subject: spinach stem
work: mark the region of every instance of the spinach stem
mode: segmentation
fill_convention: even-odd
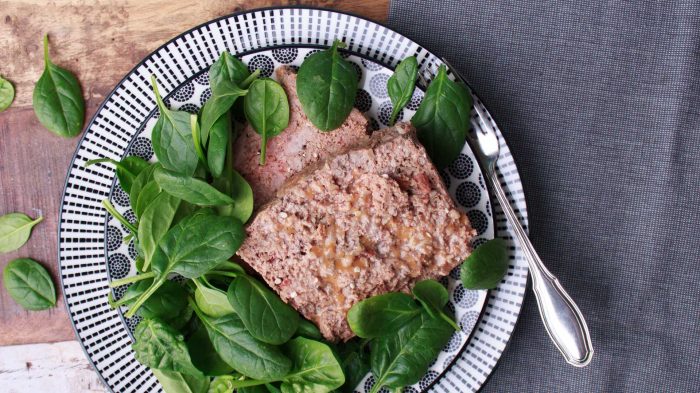
[[[200,132],[200,128],[197,121],[197,115],[191,113],[190,118],[190,123],[192,132],[192,136],[195,149],[197,155],[200,161],[205,168],[209,171],[207,167],[207,163],[201,142]]]
[[[267,384],[269,383],[276,382],[275,380],[252,380],[248,379],[250,380],[242,380],[232,381],[229,385],[230,387],[237,388],[249,387]]]
[[[440,317],[453,327],[455,331],[461,331],[461,330],[457,323],[451,318],[446,314],[444,312],[440,311]]]
[[[43,45],[44,53],[45,67],[48,68],[50,63],[49,57],[48,40],[48,34],[45,34],[43,38]]]
[[[149,297],[165,282],[166,278],[161,278],[153,283],[146,292],[143,293],[129,309],[125,316],[125,317],[129,318],[133,317],[138,310]]]
[[[128,277],[110,282],[109,287],[112,288],[132,283],[151,278],[155,276],[155,272],[149,272],[147,273],[139,274],[134,276]]]
[[[252,82],[256,79],[257,79],[261,72],[261,70],[257,68],[254,72],[241,82],[241,86],[239,86],[243,89],[247,89]]]
[[[236,278],[239,277],[239,274],[237,273],[225,271],[212,270],[212,271],[207,272],[206,275],[214,275],[219,276]]]
[[[137,227],[135,226],[120,214],[108,200],[102,200],[102,204],[108,212],[134,234],[136,234],[138,231]]]
[[[262,130],[261,137],[261,145],[260,158],[259,165],[263,166],[264,164],[265,166],[266,150],[267,138],[267,134],[266,130]]]
[[[113,164],[116,166],[120,165],[118,164],[120,163],[110,158],[97,158],[99,159],[94,159],[86,161],[84,165],[86,168],[95,164],[100,163],[109,163]]]

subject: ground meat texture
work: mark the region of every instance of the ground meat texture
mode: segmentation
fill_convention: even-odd
[[[290,106],[290,119],[288,127],[279,135],[268,139],[265,166],[259,166],[260,135],[248,124],[240,133],[234,144],[234,167],[250,184],[253,190],[256,209],[273,198],[278,188],[289,178],[311,164],[327,159],[361,143],[365,143],[369,140],[368,121],[360,111],[353,109],[344,123],[337,129],[331,132],[322,132],[312,124],[302,110],[296,91],[296,73],[289,67],[279,67],[276,72],[277,78],[287,94]]]
[[[278,294],[308,319],[317,324],[325,338],[334,341],[346,341],[354,336],[346,321],[346,313],[353,304],[370,296],[392,291],[408,290],[418,280],[445,276],[471,253],[470,240],[475,234],[466,215],[456,208],[424,149],[415,139],[415,131],[409,124],[401,123],[395,127],[375,132],[368,142],[311,167],[292,178],[279,190],[276,197],[261,209],[247,228],[247,237],[238,254],[255,269]]]

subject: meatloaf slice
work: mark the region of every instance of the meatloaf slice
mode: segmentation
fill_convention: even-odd
[[[234,166],[250,184],[253,190],[256,209],[273,198],[278,188],[289,178],[309,165],[336,155],[359,143],[367,142],[369,138],[368,129],[368,121],[360,111],[354,108],[344,123],[334,132],[322,132],[314,126],[303,112],[296,90],[296,74],[292,68],[285,66],[277,69],[276,74],[278,80],[287,94],[290,106],[290,119],[288,127],[279,135],[268,140],[265,166],[258,165],[259,159],[260,137],[248,123],[234,144]]]
[[[448,194],[435,168],[428,158],[424,149],[415,139],[415,130],[408,124],[400,124],[395,127],[375,132],[368,142],[308,169],[294,177],[278,191],[277,197],[261,209],[247,228],[247,238],[237,253],[259,273],[278,294],[308,319],[316,323],[325,337],[334,341],[351,339],[354,335],[346,322],[346,313],[353,304],[370,296],[387,292],[407,290],[418,280],[445,276],[471,253],[470,240],[475,234],[466,215],[458,210]]]

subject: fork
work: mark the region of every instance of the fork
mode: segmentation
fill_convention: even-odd
[[[543,323],[549,336],[569,364],[579,367],[583,367],[589,364],[593,355],[593,351],[590,334],[582,313],[554,275],[545,267],[520,223],[496,174],[496,163],[499,157],[500,148],[498,136],[495,130],[496,125],[478,98],[474,97],[472,123],[476,123],[467,138],[474,149],[484,169],[484,175],[494,192],[498,201],[522,248],[532,277],[532,286]],[[443,59],[443,60],[459,79],[465,80]]]

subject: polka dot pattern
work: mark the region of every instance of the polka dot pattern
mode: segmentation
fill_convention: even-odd
[[[373,71],[377,71],[382,70],[383,66],[379,64],[372,61],[366,59],[362,59],[361,61],[364,66],[367,70]]]
[[[370,392],[376,382],[374,375],[370,375],[366,380],[364,384],[365,393],[366,392]],[[382,387],[379,391],[379,393],[391,393],[386,387]]]
[[[466,208],[471,208],[476,206],[479,202],[481,198],[481,192],[479,186],[471,182],[467,181],[460,184],[457,188],[456,192],[456,196],[458,203],[462,206]]]
[[[191,114],[197,114],[200,108],[196,105],[191,103],[186,103],[178,108],[179,111],[187,112]]]
[[[477,235],[482,235],[486,230],[488,226],[488,219],[484,213],[478,210],[470,210],[467,215],[473,228],[477,231]]]
[[[136,216],[132,210],[127,210],[126,212],[122,213],[123,217],[129,222],[132,224],[136,224],[137,220]],[[129,232],[129,230],[127,227],[120,223],[121,227],[123,228],[124,232]]]
[[[467,311],[461,318],[459,322],[459,326],[462,331],[471,331],[478,319],[480,313],[476,311]]]
[[[389,101],[385,101],[380,105],[378,115],[379,121],[384,125],[389,125],[391,115],[393,108],[393,104]],[[403,119],[403,110],[401,110],[397,116],[396,121],[398,122]]]
[[[424,95],[424,93],[418,89],[416,89],[413,94],[411,100],[407,103],[406,108],[410,109],[411,110],[417,110],[422,102]]]
[[[117,227],[110,225],[107,226],[106,241],[106,247],[109,252],[117,250],[121,246],[122,242],[122,232]]]
[[[118,301],[119,300],[123,297],[126,291],[130,285],[122,285],[112,289],[114,299]]]
[[[484,238],[473,238],[471,242],[472,248],[475,249],[484,243],[486,243],[488,240]]]
[[[355,100],[354,106],[362,112],[366,112],[370,110],[372,105],[372,99],[370,94],[366,90],[362,89],[358,89]]]
[[[147,161],[152,158],[154,154],[152,146],[150,139],[143,137],[137,137],[129,149],[128,155],[132,155],[140,157]]]
[[[110,276],[113,280],[124,278],[128,274],[130,267],[130,263],[128,258],[124,254],[116,253],[109,256],[107,263]]]
[[[448,167],[449,172],[457,179],[465,179],[469,177],[472,173],[474,169],[474,164],[471,158],[464,154],[460,154]]]
[[[124,191],[120,185],[116,185],[114,188],[111,199],[116,205],[124,207],[129,207],[130,203],[129,195]]]
[[[373,76],[370,80],[369,85],[369,89],[372,94],[378,98],[385,99],[383,98],[388,98],[387,84],[388,78],[389,80],[389,75],[381,73],[383,74],[377,74]]]
[[[194,94],[195,90],[193,82],[189,82],[181,86],[176,90],[172,96],[172,99],[179,102],[185,102],[189,100]]]
[[[134,240],[133,239],[129,242],[128,247],[128,253],[129,257],[133,260],[137,258],[138,254],[138,252],[137,252]]]
[[[249,62],[248,65],[249,72],[253,72],[257,69],[261,70],[260,77],[271,77],[274,71],[274,64],[273,60],[269,57],[263,54],[254,56]]]
[[[196,83],[203,86],[209,86],[210,82],[208,69],[207,71],[201,73],[196,77],[192,80]]]
[[[304,60],[305,60],[310,56],[316,53],[321,52],[321,50],[319,49],[315,49],[310,51],[304,56]]]
[[[477,302],[479,294],[476,290],[466,290],[460,282],[455,288],[453,295],[454,302],[458,304],[460,307],[467,308],[471,307]]]
[[[124,318],[128,329],[133,336],[135,330],[137,326],[141,321],[142,317],[138,315],[133,316],[135,317],[129,318]]]
[[[212,89],[209,88],[205,89],[200,97],[199,104],[203,107],[206,102],[211,98],[212,94],[211,90]]]
[[[271,52],[274,59],[283,64],[288,64],[292,62],[297,58],[298,52],[297,48],[278,48],[271,51]]]
[[[447,343],[443,348],[442,350],[449,353],[454,352],[456,352],[460,347],[461,349],[461,344],[463,337],[461,332],[455,332]]]
[[[429,370],[421,379],[419,382],[419,385],[421,389],[425,389],[432,384],[439,375],[436,371],[432,370]]]

